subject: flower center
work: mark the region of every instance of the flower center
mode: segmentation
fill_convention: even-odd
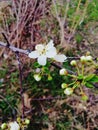
[[[45,55],[47,50],[46,49],[45,47],[44,49],[40,50],[39,53],[41,55]]]

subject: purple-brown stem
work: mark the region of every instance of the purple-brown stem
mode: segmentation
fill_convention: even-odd
[[[24,110],[25,106],[24,101],[23,91],[22,78],[22,70],[21,63],[19,55],[19,52],[16,52],[16,56],[18,63],[19,75],[19,79],[20,89],[20,93],[22,104],[22,120],[24,117]]]
[[[40,98],[33,98],[32,101],[44,101],[47,100],[45,101],[50,100],[55,100],[60,99],[58,100],[63,99],[65,99],[65,97],[58,96],[56,97],[52,97]]]
[[[21,51],[22,50],[11,46],[5,34],[3,32],[2,34],[5,39],[7,43],[5,47],[6,47],[13,50],[16,55],[17,60],[18,62],[19,76],[20,92],[20,93],[22,104],[22,120],[24,117],[24,106],[25,108],[24,101],[23,91],[22,78],[22,70],[21,63],[19,55],[19,51],[18,53],[19,50],[22,52],[24,51]],[[2,43],[2,45],[3,45],[3,44]]]
[[[59,69],[60,69],[64,68],[62,66],[52,62],[51,65]],[[68,72],[68,73],[76,75],[75,72],[74,72],[70,70],[66,69]]]

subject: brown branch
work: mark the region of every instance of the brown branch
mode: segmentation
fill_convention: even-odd
[[[25,50],[17,48],[9,44],[9,47],[6,43],[0,42],[0,46],[2,46],[8,48],[14,52],[17,53],[15,52],[21,53],[27,55],[29,54],[29,50]],[[58,65],[55,63],[51,63],[51,65],[59,69],[64,68],[62,66]],[[67,69],[68,73],[72,74],[76,74],[72,71]],[[34,44],[34,46],[35,46],[35,45]]]
[[[2,46],[6,48],[8,48],[14,52],[17,52],[27,55],[29,54],[29,51],[27,50],[20,49],[11,45],[8,47],[6,43],[0,41],[0,46]]]
[[[22,69],[20,59],[19,54],[20,53],[16,52],[16,56],[18,63],[19,77],[20,91],[21,100],[22,104],[22,119],[24,119],[24,115],[25,111],[24,110],[25,106],[24,101],[23,90],[22,77]]]
[[[59,96],[56,97],[52,97],[40,98],[34,98],[30,100],[35,101],[46,101],[51,100],[55,100],[62,99],[60,100],[65,99],[65,97]]]
[[[2,46],[8,48],[14,52],[16,52],[21,53],[27,55],[29,54],[29,50],[25,50],[17,48],[11,45],[9,47],[6,43],[0,42],[0,46]],[[59,69],[62,69],[63,67],[59,65],[58,65],[55,63],[51,63],[51,65]],[[68,73],[72,74],[76,74],[72,71],[67,69]],[[35,46],[35,45],[34,44],[34,46]],[[72,58],[73,58],[73,57],[72,56]]]
[[[55,63],[51,63],[51,65],[59,69],[62,69],[63,67]],[[76,73],[68,69],[65,70],[67,70],[69,74],[73,74],[76,75]]]

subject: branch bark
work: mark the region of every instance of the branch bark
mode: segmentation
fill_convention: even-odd
[[[0,46],[2,46],[6,48],[8,48],[13,51],[13,52],[17,52],[27,55],[29,54],[29,51],[27,50],[20,49],[16,47],[15,47],[10,44],[9,47],[6,45],[8,44],[0,41]]]

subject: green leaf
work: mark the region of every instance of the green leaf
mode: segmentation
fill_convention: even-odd
[[[89,81],[93,83],[94,83],[98,82],[98,76],[96,75]]]
[[[79,80],[83,80],[83,75],[79,74],[81,75],[78,75],[77,79]]]
[[[91,74],[87,76],[83,79],[86,81],[91,81],[91,78],[92,80],[95,76],[95,74]]]
[[[32,64],[34,65],[33,66],[36,68],[40,68],[42,66],[38,64],[40,63],[36,62]]]
[[[91,88],[93,87],[93,83],[94,83],[98,82],[98,76],[94,74],[92,74],[87,76],[86,76],[84,80],[86,83],[85,82],[86,87]]]
[[[92,84],[88,82],[84,85],[89,88],[93,88],[94,87],[93,84]]]

